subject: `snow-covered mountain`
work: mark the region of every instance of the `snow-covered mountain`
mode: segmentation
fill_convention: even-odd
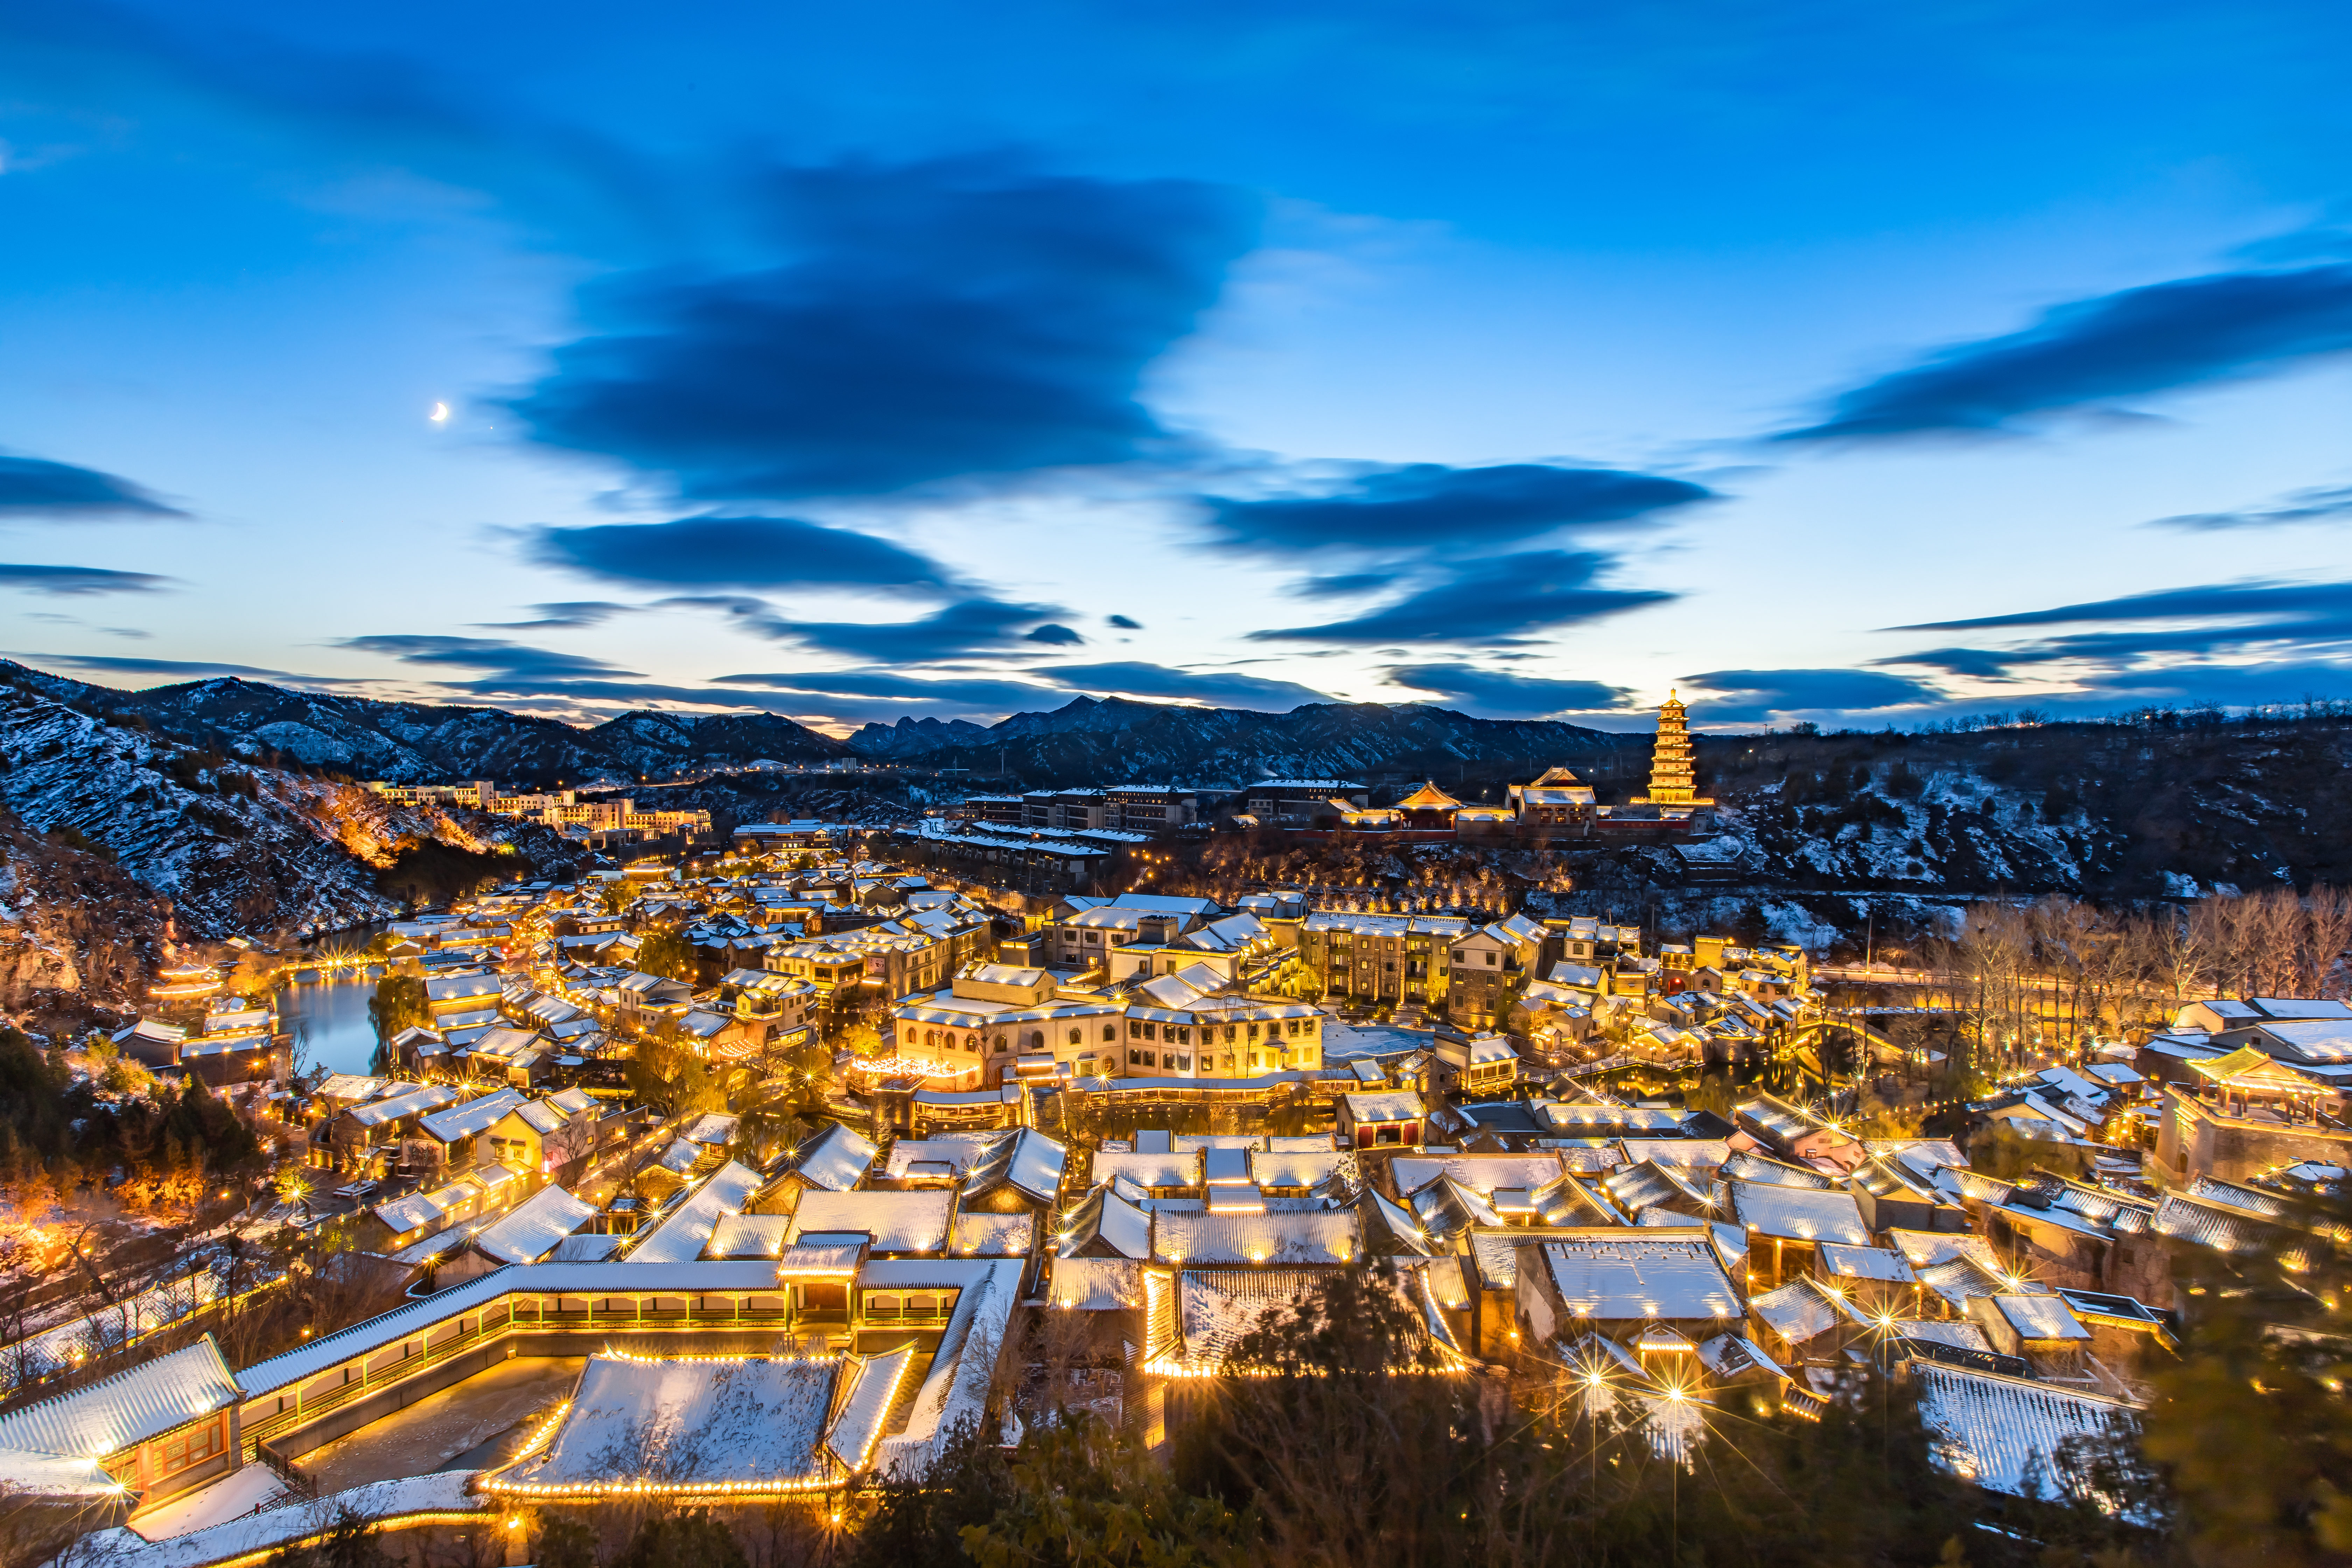
[[[397,806],[357,786],[227,758],[156,733],[133,716],[104,720],[19,686],[0,689],[0,800],[29,830],[96,851],[140,884],[171,901],[183,936],[216,939],[236,932],[329,929],[392,917],[401,906],[379,883],[405,856],[431,846],[493,866],[510,860],[517,874],[549,868],[572,853],[561,838],[539,826],[473,812]]]

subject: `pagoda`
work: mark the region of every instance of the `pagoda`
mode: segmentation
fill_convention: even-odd
[[[1635,798],[1631,804],[1669,807],[1703,807],[1714,805],[1712,799],[1696,795],[1692,748],[1688,731],[1685,707],[1672,691],[1660,710],[1648,795]]]

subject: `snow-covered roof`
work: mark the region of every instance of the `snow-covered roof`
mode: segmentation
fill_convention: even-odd
[[[740,1120],[738,1116],[718,1112],[709,1112],[701,1115],[681,1131],[679,1135],[690,1142],[712,1148],[722,1148],[732,1140]]]
[[[1990,1490],[2021,1496],[2084,1492],[2085,1484],[2075,1472],[2062,1471],[2056,1463],[2061,1447],[2069,1437],[2095,1438],[2114,1428],[2137,1430],[2137,1416],[2131,1405],[2043,1383],[1977,1372],[1934,1362],[1911,1362],[1909,1369],[1937,1462],[1956,1475]]]
[[[979,1419],[1004,1344],[1013,1310],[1018,1303],[1024,1264],[1019,1259],[955,1262],[929,1260],[917,1271],[923,1282],[951,1282],[960,1293],[932,1360],[929,1372],[913,1399],[902,1431],[880,1441],[875,1458],[877,1471],[918,1479],[936,1458],[938,1442],[966,1421]],[[868,1275],[880,1282],[893,1264],[869,1265]]]
[[[814,1187],[833,1191],[848,1191],[864,1179],[872,1165],[877,1149],[870,1141],[842,1123],[835,1122],[814,1135],[793,1154],[792,1170],[803,1181]]]
[[[981,1160],[999,1136],[994,1132],[946,1132],[929,1139],[901,1139],[892,1145],[883,1173],[889,1179],[905,1179],[913,1165],[944,1165],[958,1178]]]
[[[1151,1219],[1145,1211],[1105,1184],[1097,1187],[1067,1213],[1063,1221],[1060,1246],[1066,1254],[1097,1237],[1121,1256],[1135,1260],[1151,1255]]]
[[[1867,1247],[1825,1244],[1819,1250],[1823,1269],[1832,1276],[1909,1284],[1914,1280],[1912,1269],[1902,1254],[1895,1250]]]
[[[514,1089],[507,1089],[422,1118],[418,1125],[429,1136],[441,1142],[447,1143],[482,1132],[524,1103],[524,1097]]]
[[[1098,1152],[1093,1156],[1092,1178],[1097,1184],[1122,1176],[1143,1187],[1185,1187],[1201,1185],[1202,1160],[1200,1152],[1184,1153],[1137,1152]]]
[[[1034,1246],[1037,1220],[1029,1213],[999,1213],[971,1211],[955,1214],[948,1250],[959,1257],[1026,1257]]]
[[[1682,1232],[1618,1230],[1580,1235],[1543,1243],[1544,1264],[1566,1310],[1573,1316],[1594,1321],[1735,1318],[1740,1310],[1739,1299],[1706,1231],[1695,1228]]]
[[[211,1568],[217,1564],[260,1560],[265,1554],[315,1539],[345,1511],[368,1520],[381,1529],[395,1529],[409,1520],[442,1520],[451,1515],[489,1510],[496,1501],[469,1489],[478,1472],[468,1470],[441,1470],[362,1486],[315,1500],[304,1499],[144,1544],[128,1531],[106,1531],[84,1539],[92,1559],[113,1568]]]
[[[236,1402],[242,1393],[210,1333],[196,1343],[116,1374],[92,1385],[0,1415],[0,1477],[31,1489],[82,1493],[120,1489],[101,1470],[93,1474],[84,1464],[121,1452]]]
[[[530,1264],[550,1254],[562,1241],[593,1218],[597,1208],[561,1187],[551,1185],[536,1194],[474,1237],[475,1248],[504,1263]]]
[[[1142,1263],[1129,1258],[1066,1258],[1055,1260],[1046,1297],[1054,1308],[1086,1310],[1118,1310],[1136,1309],[1143,1304]]]
[[[784,1215],[731,1214],[720,1217],[704,1248],[704,1258],[713,1259],[743,1258],[772,1258],[780,1257],[788,1243],[793,1224],[793,1216]]]
[[[1309,1188],[1339,1173],[1354,1177],[1359,1163],[1353,1152],[1334,1150],[1326,1143],[1318,1149],[1304,1151],[1250,1151],[1248,1158],[1249,1179],[1260,1187]]]
[[[1352,1210],[1293,1213],[1226,1214],[1161,1212],[1152,1215],[1152,1257],[1157,1263],[1185,1267],[1344,1264],[1354,1257],[1360,1246],[1358,1220]]]
[[[382,1125],[405,1116],[429,1111],[457,1099],[457,1089],[446,1084],[418,1087],[398,1095],[389,1094],[354,1107],[345,1113],[356,1123],[370,1128]]]
[[[1793,1344],[1799,1344],[1853,1319],[1852,1310],[1843,1300],[1809,1278],[1801,1278],[1769,1292],[1752,1298],[1748,1310],[1759,1321]]]
[[[865,1232],[873,1237],[873,1253],[939,1253],[947,1249],[954,1194],[938,1190],[826,1192],[813,1190],[803,1194],[796,1210],[794,1237],[814,1233]]]
[[[977,1194],[1003,1184],[1010,1186],[1045,1205],[1058,1199],[1067,1167],[1067,1150],[1064,1145],[1030,1128],[1021,1128],[992,1142],[983,1158],[967,1173],[966,1194]]]
[[[1407,1089],[1378,1093],[1350,1093],[1340,1096],[1351,1119],[1359,1124],[1395,1123],[1419,1120],[1424,1113],[1423,1102],[1418,1094]]]
[[[1990,1309],[1998,1311],[2021,1339],[2042,1341],[2088,1341],[2092,1335],[2057,1295],[2025,1295],[2003,1294],[1987,1298]]]
[[[623,1260],[625,1265],[679,1264],[699,1259],[721,1217],[740,1211],[763,1182],[760,1174],[730,1159],[701,1184],[696,1191],[631,1247]]]
[[[1851,1194],[1840,1191],[1825,1191],[1740,1181],[1728,1182],[1730,1215],[1733,1222],[1760,1237],[1868,1247],[1873,1236]]]

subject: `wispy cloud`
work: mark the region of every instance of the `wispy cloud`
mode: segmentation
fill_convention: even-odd
[[[1482,717],[1519,719],[1632,709],[1630,689],[1594,680],[1526,676],[1459,663],[1424,663],[1388,667],[1384,673],[1389,685],[1408,690],[1426,692]]]
[[[1605,588],[1595,584],[1616,563],[1602,552],[1528,552],[1466,563],[1396,601],[1349,618],[1311,626],[1250,633],[1252,640],[1358,644],[1476,642],[1582,623],[1669,601],[1676,595],[1664,591]]]
[[[1834,396],[1821,419],[1780,434],[1784,442],[1861,441],[1935,434],[1982,435],[2021,428],[2038,417],[2070,412],[2116,410],[2129,400],[2228,378],[2274,371],[2300,361],[2352,350],[2352,265],[2324,265],[2296,270],[2233,272],[2160,283],[2066,304],[2020,332],[1953,346]]]
[[[1228,544],[1273,554],[1303,555],[1339,552],[1427,554],[1461,550],[1468,541],[1492,550],[1518,544],[1564,528],[1619,522],[1715,499],[1714,492],[1687,480],[1611,468],[1517,464],[1470,468],[1418,464],[1365,472],[1339,488],[1318,495],[1259,500],[1204,498],[1211,531]]]
[[[161,591],[175,580],[162,575],[110,569],[67,565],[7,563],[0,565],[0,587],[58,596],[72,596]]]
[[[2352,518],[2352,485],[2297,489],[2269,502],[2230,511],[2179,514],[2153,520],[2145,526],[2196,531],[2220,531],[2338,522]]]
[[[45,515],[75,518],[182,518],[188,514],[161,500],[146,489],[122,478],[94,469],[33,458],[0,455],[0,519]]]
[[[896,593],[940,593],[958,586],[950,572],[921,554],[873,535],[792,518],[700,516],[652,524],[619,524],[542,529],[531,540],[532,552],[540,561],[614,582],[668,587],[745,588],[835,587]]]

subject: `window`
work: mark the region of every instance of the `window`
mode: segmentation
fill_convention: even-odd
[[[1145,1022],[1136,1026],[1136,1032],[1144,1039],[1157,1039],[1157,1024]]]
[[[1147,1050],[1141,1053],[1141,1065],[1148,1067],[1156,1065],[1154,1053]]]
[[[1083,1030],[1079,1027],[1072,1027],[1068,1033],[1069,1037],[1068,1043],[1073,1046],[1083,1044]]]
[[[1485,956],[1485,962],[1489,966],[1495,966],[1497,962],[1497,954],[1489,951]]]
[[[157,1446],[158,1476],[171,1476],[203,1463],[225,1449],[226,1417],[215,1416],[201,1426],[173,1436]]]
[[[1175,1029],[1176,1043],[1186,1045],[1190,1045],[1192,1032],[1190,1026],[1181,1026]]]
[[[1190,1055],[1171,1055],[1168,1059],[1168,1065],[1176,1070],[1186,1071],[1191,1070],[1192,1061]]]
[[[1224,1028],[1224,1041],[1228,1044],[1234,1043],[1237,1036],[1236,1026],[1227,1025]]]
[[[1223,1054],[1222,1061],[1223,1071],[1232,1072],[1235,1070],[1235,1053],[1227,1052]]]
[[[1116,1024],[1107,1024],[1103,1026],[1102,1036],[1103,1040],[1107,1042],[1115,1041],[1118,1037],[1118,1027]]]
[[[1144,1054],[1139,1050],[1130,1048],[1128,1053],[1129,1065],[1140,1065]]]

